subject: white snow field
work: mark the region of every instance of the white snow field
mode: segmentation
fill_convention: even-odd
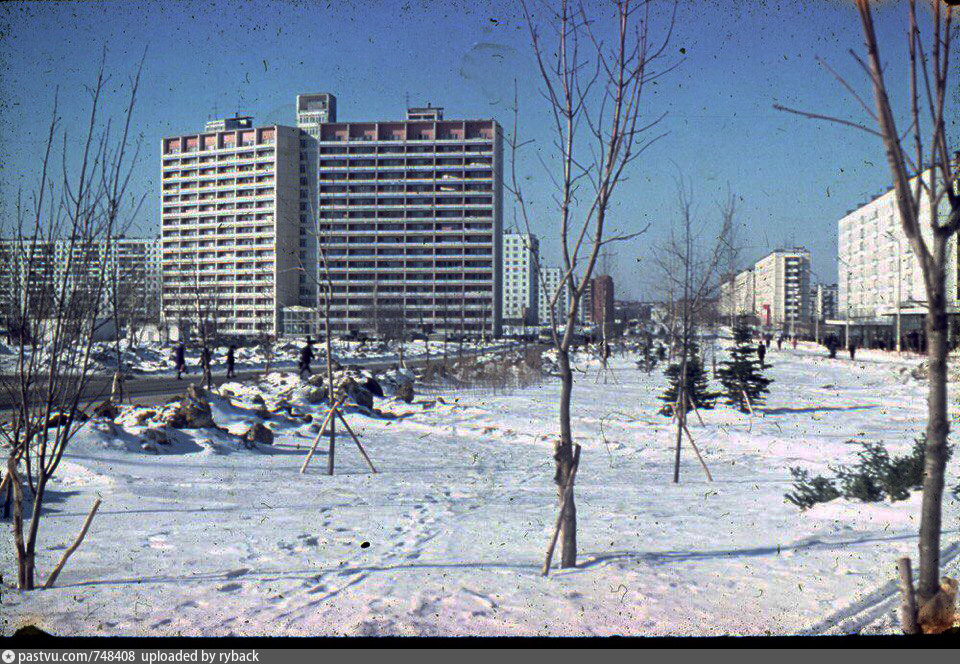
[[[55,589],[21,594],[13,588],[14,568],[9,533],[2,538],[3,633],[28,623],[64,635],[685,635],[895,632],[895,560],[906,553],[916,557],[919,494],[899,503],[864,504],[840,499],[802,512],[782,498],[791,485],[788,468],[798,464],[820,473],[831,463],[853,461],[858,441],[885,441],[893,452],[906,451],[924,424],[925,386],[887,363],[832,360],[809,347],[768,353],[773,382],[765,416],[754,421],[722,404],[690,427],[716,480],[708,483],[691,449],[685,444],[680,485],[672,484],[673,436],[668,419],[657,414],[665,379],[659,370],[644,375],[629,357],[613,360],[616,383],[596,383],[597,365],[580,362],[574,393],[574,432],[583,449],[577,488],[579,566],[541,577],[540,566],[557,515],[551,447],[556,430],[557,379],[507,394],[444,396],[445,405],[420,396],[413,405],[378,399],[377,407],[403,417],[379,420],[354,412],[347,415],[380,472],[372,475],[351,440],[337,435],[337,475],[326,476],[326,439],[305,476],[298,472],[313,433],[301,421],[273,418],[277,444],[247,451],[221,431],[180,431],[160,455],[142,451],[131,413],[117,438],[93,424],[75,441],[61,469],[41,532],[40,579],[47,574],[76,535],[96,495],[104,499],[87,539],[70,560]],[[214,405],[216,421],[238,433],[253,419],[248,397],[258,390],[269,406],[293,377],[273,374],[258,387],[229,386],[248,399]],[[957,576],[960,503],[945,499],[944,558],[947,573]],[[948,471],[948,487],[957,484],[957,459]]]

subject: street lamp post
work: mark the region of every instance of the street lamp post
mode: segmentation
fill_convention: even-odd
[[[845,321],[845,347],[849,348],[850,342],[849,336],[850,330],[851,307],[850,300],[850,284],[852,271],[850,270],[848,264],[847,276],[846,301],[847,307]]]

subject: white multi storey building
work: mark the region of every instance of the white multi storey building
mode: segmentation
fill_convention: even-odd
[[[755,314],[755,292],[754,273],[753,269],[746,269],[735,274],[729,275],[721,282],[719,309],[720,315],[725,317],[734,316],[747,316]]]
[[[788,333],[796,332],[802,326],[806,326],[810,320],[810,252],[802,248],[776,250],[756,263],[753,270],[754,276],[754,310],[762,326]]]
[[[281,307],[298,304],[299,179],[298,175],[299,129],[276,125],[254,128],[251,117],[240,117],[208,124],[205,132],[162,139],[162,315],[167,322],[187,329],[197,324],[198,317],[215,322],[217,332],[242,336],[275,335],[279,332]]]
[[[839,221],[838,282],[839,280],[837,315],[863,325],[891,325],[899,305],[902,314],[921,315],[925,312],[926,297],[921,268],[903,232],[894,192],[890,190],[858,208],[851,211]],[[947,300],[948,312],[958,312],[957,273],[957,246],[955,236],[948,242],[947,255]],[[920,225],[925,237],[930,240],[931,206],[925,200],[920,207]],[[940,214],[946,214],[946,200]]]
[[[544,267],[541,271],[541,279],[538,290],[539,324],[549,326],[551,321],[550,303],[552,298],[557,294],[558,288],[563,288],[556,302],[556,322],[559,327],[564,324],[570,304],[569,288],[563,278],[563,270],[559,267]]]
[[[829,319],[835,319],[837,315],[837,298],[838,286],[835,284],[830,285],[822,284],[818,284],[811,289],[811,299],[812,315],[815,320],[822,321]]]
[[[98,306],[106,317],[112,311],[114,300],[118,305],[117,312],[122,319],[135,318],[139,321],[156,321],[159,315],[160,291],[160,239],[118,236],[86,243],[67,239],[48,241],[15,240],[9,239],[0,240],[0,308],[9,313],[28,297],[56,297],[65,281],[68,290]]]
[[[539,321],[538,286],[537,268],[539,251],[539,240],[531,234],[508,233],[503,236],[503,313],[504,334],[524,334],[531,327],[536,327]]]
[[[320,247],[326,258],[331,285],[331,329],[336,333],[375,329],[380,318],[403,321],[407,329],[458,334],[499,336],[502,331],[502,129],[495,120],[444,120],[442,107],[408,108],[406,120],[320,123],[316,144],[316,207],[301,202],[303,215],[317,215]],[[302,181],[309,187],[309,177],[304,173]],[[311,162],[303,164],[306,171],[314,167]]]

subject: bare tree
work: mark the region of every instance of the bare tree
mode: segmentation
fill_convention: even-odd
[[[676,5],[662,40],[654,43],[651,37],[652,10],[650,1],[619,0],[613,3],[613,43],[604,42],[583,4],[560,0],[557,5],[537,4],[542,20],[535,19],[525,1],[523,7],[552,125],[553,152],[544,165],[554,185],[563,277],[549,301],[551,339],[557,353],[561,384],[559,411],[560,438],[554,444],[555,475],[560,513],[558,520],[562,567],[575,567],[577,554],[577,525],[573,486],[577,465],[571,421],[572,372],[570,358],[580,302],[588,286],[601,249],[609,243],[635,238],[647,229],[613,235],[608,228],[608,214],[616,190],[628,166],[663,134],[648,136],[664,116],[641,123],[644,86],[670,69],[653,70],[671,37]],[[516,169],[516,153],[527,143],[519,139],[519,109],[515,98],[513,134],[507,139],[511,154],[511,180],[507,188],[514,196],[529,234],[531,221]],[[561,328],[557,303],[565,285],[571,301]],[[548,572],[553,547],[549,547],[544,573]],[[540,280],[544,272],[536,259]]]
[[[907,7],[908,97],[907,129],[900,133],[888,92],[869,0],[856,0],[864,40],[865,58],[849,51],[869,80],[874,99],[872,109],[850,83],[821,60],[821,64],[841,84],[868,117],[867,124],[778,106],[774,108],[812,118],[839,123],[878,137],[892,175],[894,194],[903,231],[921,267],[927,299],[926,327],[929,366],[927,426],[919,542],[918,605],[931,600],[939,590],[942,507],[949,426],[947,406],[947,381],[948,321],[946,307],[946,273],[948,261],[956,259],[948,255],[947,247],[960,228],[960,199],[957,164],[952,162],[945,121],[948,94],[956,90],[948,85],[949,61],[955,29],[952,25],[954,8],[938,1],[931,2],[931,15],[926,18],[926,32],[919,25],[915,0],[909,0]],[[908,616],[903,625],[916,625],[916,616]]]
[[[673,482],[679,482],[682,437],[687,428],[686,421],[690,402],[688,366],[693,354],[694,339],[709,317],[713,298],[718,289],[718,268],[724,255],[736,210],[736,198],[730,193],[720,209],[722,224],[713,246],[705,249],[702,245],[703,224],[698,232],[695,228],[693,195],[692,188],[679,178],[676,186],[678,190],[679,234],[672,228],[668,239],[660,246],[655,248],[654,260],[660,282],[664,284],[668,299],[675,305],[676,314],[675,318],[680,370],[678,375],[677,400],[673,413],[677,422],[675,461]]]
[[[6,427],[0,428],[0,435],[9,448],[6,471],[13,488],[14,504],[12,529],[18,568],[18,587],[24,591],[36,588],[35,566],[47,487],[84,418],[82,405],[93,371],[91,355],[95,331],[106,311],[103,295],[108,283],[106,244],[125,216],[136,211],[126,190],[139,150],[131,150],[128,134],[143,62],[129,82],[129,99],[121,132],[113,132],[109,121],[103,125],[100,114],[109,79],[105,75],[106,51],[94,85],[87,88],[92,101],[88,121],[79,138],[79,153],[72,152],[69,131],[61,131],[56,98],[39,167],[38,187],[26,199],[19,194],[5,268],[13,273],[12,305],[7,313],[21,333],[18,339],[14,375],[0,379],[0,387],[15,406]],[[62,138],[62,175],[54,175],[53,155]],[[29,522],[25,523],[26,485],[32,494]],[[60,275],[54,275],[52,259],[62,261]]]
[[[213,383],[211,362],[212,358],[212,347],[215,342],[220,317],[219,306],[220,301],[216,286],[205,290],[199,267],[199,263],[195,263],[194,278],[195,286],[194,313],[201,349],[201,360],[202,382],[205,388],[211,389]]]

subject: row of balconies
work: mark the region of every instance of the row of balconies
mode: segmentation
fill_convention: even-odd
[[[493,182],[493,173],[459,175],[445,174],[441,177],[412,177],[397,173],[389,173],[379,172],[375,174],[368,172],[364,173],[351,173],[348,178],[346,174],[338,178],[335,173],[321,173],[318,179],[320,183],[366,183],[375,182],[379,184],[433,184],[442,183],[459,184],[475,182]]]
[[[374,145],[344,146],[340,143],[323,147],[317,151],[322,155],[346,155],[346,156],[375,154],[380,155],[453,155],[464,154],[468,155],[487,154],[493,152],[493,145],[489,141],[486,145],[476,144],[467,145],[445,144],[439,145],[439,149],[433,149],[419,145],[410,146],[390,144]]]
[[[163,155],[163,165],[167,166],[177,163],[181,165],[204,164],[234,161],[238,159],[265,158],[271,158],[275,156],[275,150],[271,148],[263,148],[251,150],[252,145],[237,145],[235,146],[226,146],[212,150],[205,150],[203,154],[198,154],[198,151],[185,151],[171,152]],[[199,156],[182,156],[185,154],[196,154]],[[272,141],[262,145],[273,145]]]
[[[318,207],[322,211],[403,210],[419,209],[442,210],[469,210],[482,212],[487,216],[493,216],[492,202],[474,203],[418,203],[396,204],[341,204],[320,202]]]
[[[456,189],[456,185],[435,185],[424,190],[413,190],[397,185],[384,185],[380,187],[373,185],[323,185],[319,194],[324,197],[339,198],[362,196],[375,196],[379,198],[390,197],[422,197],[427,196],[442,197],[480,195],[492,195],[492,187],[468,189]],[[390,189],[395,186],[399,189]]]

